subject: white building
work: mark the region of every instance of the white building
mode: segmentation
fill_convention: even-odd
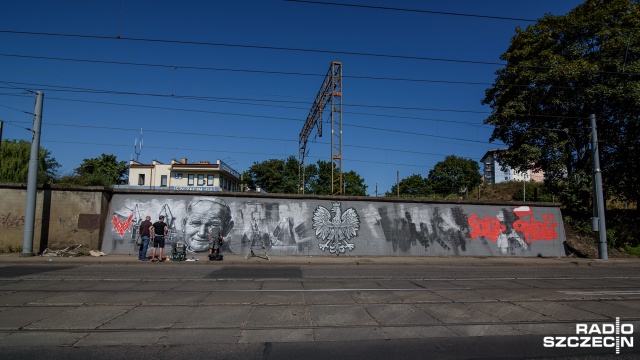
[[[181,161],[172,160],[170,164],[165,164],[155,160],[150,164],[143,164],[130,159],[129,174],[129,184],[125,187],[132,188],[164,189],[175,190],[218,191],[240,191],[240,173],[219,159],[215,164],[208,161],[201,161],[189,164],[186,158],[182,158]]]
[[[480,161],[483,163],[483,182],[486,184],[495,184],[510,181],[531,181],[540,182],[544,181],[544,171],[535,172],[529,170],[526,172],[518,172],[506,166],[503,171],[501,164],[498,163],[495,155],[500,152],[506,151],[508,149],[493,149],[495,150],[490,150],[484,155]]]

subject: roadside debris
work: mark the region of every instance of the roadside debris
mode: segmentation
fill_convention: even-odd
[[[52,250],[47,248],[39,255],[43,256],[56,257],[54,256],[65,257],[72,257],[85,255],[81,250],[77,250],[83,245],[77,244],[79,245],[73,245],[69,246],[64,249],[60,250]]]

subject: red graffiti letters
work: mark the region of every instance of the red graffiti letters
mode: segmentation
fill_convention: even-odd
[[[542,222],[536,222],[531,214],[529,222],[522,220],[518,220],[513,223],[513,226],[516,231],[520,231],[525,234],[525,240],[529,243],[532,241],[558,239],[558,234],[554,231],[558,224],[553,221],[553,215],[542,215]]]
[[[529,206],[521,206],[513,209],[513,213],[518,219],[511,224],[505,224],[503,218],[490,218],[486,216],[481,220],[477,214],[473,214],[468,217],[468,222],[471,229],[470,236],[472,239],[482,237],[489,239],[493,241],[497,241],[499,235],[507,229],[507,225],[511,225],[514,230],[524,234],[524,240],[528,243],[533,241],[558,239],[558,235],[556,232],[557,222],[554,221],[553,215],[547,214],[542,215],[542,221],[539,222],[534,219],[533,212]]]
[[[500,234],[503,230],[503,227],[500,222],[497,218],[490,218],[486,216],[481,220],[477,214],[473,214],[468,218],[468,222],[471,228],[470,236],[472,239],[480,237],[484,237],[491,240],[495,242]]]
[[[131,224],[134,214],[132,213],[127,219],[126,221],[122,221],[118,219],[117,215],[114,214],[112,220],[114,227],[113,229],[122,237],[129,228]]]

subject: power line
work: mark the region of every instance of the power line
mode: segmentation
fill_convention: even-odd
[[[308,109],[309,102],[305,101],[278,100],[268,99],[243,98],[204,96],[146,93],[128,91],[108,90],[87,88],[83,88],[55,85],[0,81],[9,84],[17,84],[40,87],[49,91],[81,93],[140,96],[164,98],[171,98],[188,100],[207,101],[230,103],[258,106],[297,109]],[[409,110],[460,113],[491,114],[493,113],[490,111],[468,110],[460,109],[432,108],[408,107],[384,105],[359,104],[355,103],[344,103],[343,105],[349,107],[357,107],[400,110]],[[523,114],[513,114],[513,116],[544,117],[551,117],[569,119],[584,119],[584,117],[576,116]],[[294,107],[277,105],[265,104],[271,102],[289,104],[302,104],[306,107]]]
[[[404,134],[408,134],[417,136],[432,137],[440,138],[449,140],[453,140],[466,142],[483,143],[488,143],[485,141],[475,140],[458,138],[442,136],[438,135],[433,135],[408,131],[404,131],[391,129],[383,129],[374,127],[357,125],[351,125],[345,124],[342,126],[349,127],[361,128],[365,129],[381,131],[397,133]]]
[[[326,74],[295,72],[277,71],[253,69],[224,68],[214,67],[205,67],[186,65],[176,65],[162,64],[113,61],[89,59],[69,58],[11,54],[0,54],[0,56],[45,60],[103,64],[161,68],[170,69],[183,69],[205,71],[237,72],[242,73],[255,73],[273,75],[288,75],[295,76],[324,77]],[[465,81],[456,81],[433,79],[417,79],[409,78],[387,77],[364,76],[354,75],[343,75],[343,78],[370,80],[409,82],[440,83],[447,84],[474,85],[490,86],[492,83]]]
[[[53,97],[49,97],[50,100],[55,100],[110,105],[145,108],[152,109],[191,112],[209,114],[246,117],[266,119],[270,119],[288,121],[302,122],[302,120],[295,118],[290,118],[278,116],[271,116],[247,114],[228,112],[224,112],[183,108],[131,104],[112,102],[69,99]],[[489,125],[451,120],[417,117],[397,115],[377,114],[354,112],[344,112],[351,114],[370,116],[394,118],[399,119],[407,119],[424,121],[445,122],[452,123],[460,125],[478,127],[492,128],[493,126]],[[348,126],[368,128],[373,130],[395,132],[400,132],[397,130],[385,129],[345,124]],[[564,129],[559,130],[550,128],[544,128],[540,127],[535,129],[553,131],[564,131]],[[533,117],[554,117],[556,116],[538,115],[525,115]],[[565,116],[562,118],[567,118],[584,119],[584,117],[569,117]],[[405,132],[409,134],[416,135],[415,133]],[[445,112],[448,109],[440,109]],[[463,110],[458,112],[467,112]],[[429,135],[436,137],[435,135]]]
[[[1,105],[0,103],[0,106],[16,111],[21,112],[32,116],[35,114],[22,110],[18,109],[4,105]]]
[[[247,105],[268,106],[273,107],[274,105],[260,103],[304,104],[306,107],[292,107],[295,109],[307,109],[310,102],[306,101],[277,100],[267,99],[243,98],[226,97],[204,96],[183,95],[152,93],[145,93],[129,91],[109,90],[86,88],[73,87],[56,85],[14,82],[9,83],[27,85],[42,88],[49,91],[60,92],[87,93],[101,94],[120,95],[140,96],[166,98],[221,102],[235,102]],[[344,103],[343,106],[372,108],[402,110],[409,110],[430,111],[443,112],[466,113],[489,114],[492,112],[486,111],[465,110],[455,109],[425,108],[396,106],[348,103]],[[258,102],[258,104],[246,102],[248,101]]]
[[[256,45],[194,41],[145,38],[122,37],[116,38],[109,36],[40,32],[35,32],[11,30],[0,30],[0,33],[40,36],[60,37],[89,39],[126,41],[156,43],[190,45],[240,48],[264,50],[315,53],[319,53],[339,55],[345,55],[386,58],[410,60],[458,63],[481,65],[503,66],[507,63],[500,62],[480,61],[472,60],[426,57],[407,55],[399,55],[376,53],[372,53],[319,49],[284,47]]]
[[[6,84],[6,85],[16,89],[22,90],[29,93],[35,94],[36,93],[32,90],[24,88],[18,87],[11,84],[13,83],[8,82],[0,81],[0,83]]]
[[[14,124],[20,122],[13,121],[9,121],[5,120],[4,123],[29,131],[33,131],[31,130],[33,129],[25,127],[18,125]],[[0,140],[2,140],[1,138]]]
[[[80,128],[103,130],[128,131],[138,131],[138,128],[130,128],[90,125],[67,124],[61,123],[47,123],[43,126],[54,126]],[[489,143],[476,140],[446,137],[437,135],[424,134],[404,132],[396,130],[368,127],[354,125],[351,127],[359,127],[371,129],[378,131],[384,131],[400,133],[405,133],[413,135],[437,138],[442,138],[447,140],[451,140],[467,142],[474,142],[489,145]],[[439,154],[413,151],[401,149],[380,148],[374,147],[355,145],[344,145],[348,147],[384,151],[390,151],[404,153],[409,153],[423,155],[441,156],[446,154]],[[220,135],[214,134],[207,134],[192,132],[147,129],[145,132],[178,135],[182,135],[206,137],[217,137]],[[270,141],[291,142],[297,142],[297,140],[286,139],[248,136],[233,135],[225,134],[225,138],[243,139],[252,140]],[[328,145],[331,143],[325,142],[315,142],[322,145]],[[175,148],[182,150],[193,150],[187,149]],[[165,149],[171,148],[159,147]]]
[[[304,0],[284,0],[290,2],[306,3],[320,5],[326,5],[346,7],[361,8],[381,10],[394,11],[418,13],[425,13],[429,14],[442,15],[466,17],[481,18],[497,20],[522,21],[527,22],[536,22],[538,20],[522,18],[506,17],[487,15],[473,14],[449,12],[415,9],[402,8],[378,6],[365,5],[340,3],[320,1]]]
[[[44,143],[51,143],[72,144],[81,145],[100,146],[123,147],[130,147],[130,145],[118,144],[97,143],[93,142],[60,141],[58,140],[45,140]],[[413,164],[393,163],[389,162],[352,159],[346,158],[345,160],[352,162],[367,163],[385,165],[406,166],[410,167],[431,168],[427,165]],[[251,155],[264,155],[290,157],[290,154],[284,154],[259,152],[233,151],[223,150],[222,153],[244,154]],[[146,146],[147,148],[154,149],[174,150],[191,151],[210,152],[212,149],[204,149],[184,148],[172,147],[150,146]],[[310,158],[322,159],[325,157],[321,157],[309,155]]]

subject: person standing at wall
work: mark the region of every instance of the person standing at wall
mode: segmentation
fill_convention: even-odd
[[[150,220],[151,218],[150,216],[146,216],[145,220],[141,223],[139,229],[139,233],[141,238],[141,242],[139,252],[139,260],[144,261],[149,260],[146,258],[151,234],[152,224]]]
[[[158,248],[159,256],[157,260],[161,262],[164,261],[163,256],[163,251],[165,244],[165,237],[168,232],[168,227],[166,223],[164,223],[164,216],[160,215],[158,221],[154,223],[151,227],[151,233],[154,238],[152,253],[152,261],[156,261],[155,255],[157,250]]]

